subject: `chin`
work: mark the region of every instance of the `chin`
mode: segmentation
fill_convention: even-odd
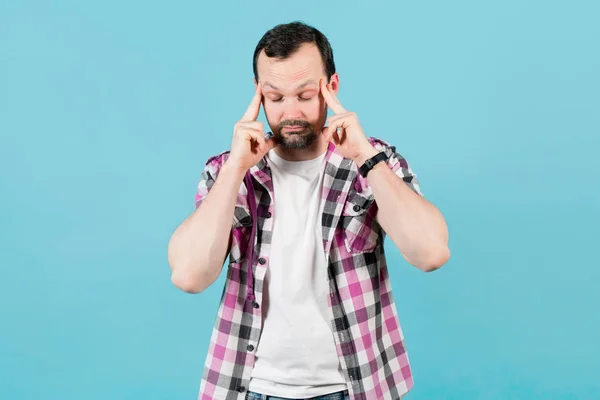
[[[310,131],[305,131],[301,132],[294,132],[293,134],[282,132],[278,135],[276,137],[279,144],[282,148],[291,149],[305,149],[311,146],[317,139],[317,135]]]

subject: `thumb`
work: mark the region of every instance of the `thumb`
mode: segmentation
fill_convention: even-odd
[[[331,138],[329,134],[328,133],[329,128],[326,126],[324,126],[321,131],[321,133],[327,142],[331,141]]]
[[[278,143],[277,142],[274,136],[270,136],[269,139],[268,139],[265,141],[266,149],[265,153],[271,150],[275,147],[276,147]]]

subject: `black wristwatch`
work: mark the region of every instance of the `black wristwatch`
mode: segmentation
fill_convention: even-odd
[[[365,161],[365,163],[359,168],[359,172],[361,176],[366,177],[368,173],[374,166],[380,162],[388,159],[389,158],[386,153],[382,151],[373,157]]]

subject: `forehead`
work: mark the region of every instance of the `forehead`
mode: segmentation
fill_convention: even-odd
[[[318,48],[313,43],[305,43],[294,53],[284,60],[267,57],[264,51],[260,52],[257,62],[257,69],[259,80],[263,82],[268,81],[278,87],[287,88],[308,79],[318,80],[324,73],[323,63]]]

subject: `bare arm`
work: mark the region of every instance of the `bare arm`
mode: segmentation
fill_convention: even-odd
[[[168,245],[168,257],[172,272],[172,281],[174,285],[188,293],[199,293],[208,287],[218,278],[229,251],[230,235],[237,195],[244,176],[244,171],[225,163],[208,195],[200,205],[174,232]]]
[[[377,220],[386,233],[398,248],[407,261],[421,270],[427,272],[434,271],[447,262],[450,256],[448,245],[448,231],[446,223],[440,211],[423,197],[416,193],[398,176],[390,169],[386,163],[381,162],[370,171],[367,178],[378,206]],[[367,158],[378,152],[374,151],[357,162],[363,162]]]
[[[227,160],[216,174],[214,182],[198,208],[176,229],[171,238],[168,248],[168,258],[172,273],[172,283],[187,293],[199,293],[212,284],[219,276],[226,258],[230,250],[232,225],[237,196],[246,172],[260,161],[276,144],[273,138],[266,140],[262,122],[256,121],[260,108],[262,97],[261,85],[257,84],[255,94],[246,112],[240,121],[235,125],[231,151]]]
[[[399,249],[409,263],[426,272],[439,268],[449,259],[450,253],[448,247],[448,230],[443,216],[435,206],[416,193],[385,163],[379,163],[366,175],[378,207],[377,221]],[[363,165],[365,161],[379,152],[369,143],[355,113],[347,112],[336,97],[332,87],[321,81],[321,93],[335,115],[329,118],[329,125],[325,131],[326,140],[333,140],[340,153],[347,158],[353,159],[358,166]]]

